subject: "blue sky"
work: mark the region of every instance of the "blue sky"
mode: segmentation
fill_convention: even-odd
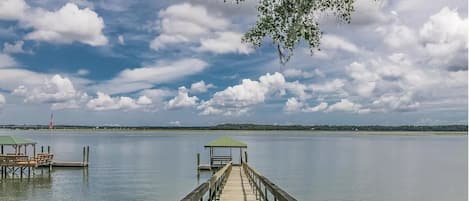
[[[56,124],[108,125],[213,125],[221,123],[329,124],[393,125],[414,124],[424,125],[445,124],[467,124],[467,104],[468,36],[467,1],[457,0],[449,2],[440,0],[429,3],[423,0],[405,1],[385,1],[359,0],[355,2],[356,11],[352,16],[352,24],[338,23],[333,16],[325,14],[318,17],[323,33],[320,50],[311,52],[303,43],[298,46],[290,62],[280,66],[276,50],[268,39],[257,49],[241,42],[241,37],[256,21],[256,1],[247,1],[241,4],[219,1],[150,1],[64,0],[38,1],[6,0],[0,2],[0,124],[47,124],[50,113],[54,113]]]

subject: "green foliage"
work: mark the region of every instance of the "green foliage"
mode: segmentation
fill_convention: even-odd
[[[306,41],[312,54],[315,49],[319,50],[320,39],[322,34],[318,22],[318,18],[325,14],[331,14],[337,17],[338,21],[350,23],[351,19],[351,14],[354,10],[353,4],[355,0],[260,0],[257,8],[258,12],[258,18],[256,24],[243,36],[243,42],[250,43],[256,48],[260,46],[265,37],[271,38],[274,45],[276,45],[281,63],[285,64],[293,54],[293,50],[298,44],[302,40]],[[237,4],[245,0],[235,0]]]

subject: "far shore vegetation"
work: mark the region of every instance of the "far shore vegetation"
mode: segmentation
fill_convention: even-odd
[[[58,130],[127,130],[140,131],[163,130],[237,130],[260,131],[410,131],[429,132],[427,131],[436,132],[463,132],[467,134],[468,129],[468,125],[407,125],[393,126],[371,125],[286,125],[240,124],[220,124],[213,126],[119,126],[115,125],[111,126],[98,126],[76,125],[55,125],[53,129]],[[42,130],[49,129],[49,125],[0,125],[0,129],[27,130]]]

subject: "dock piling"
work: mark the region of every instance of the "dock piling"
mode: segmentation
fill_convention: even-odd
[[[83,164],[85,164],[86,154],[86,149],[84,145],[83,150],[83,159],[82,157]]]
[[[245,163],[248,163],[248,155],[247,151],[244,152],[245,158]]]
[[[89,153],[90,149],[88,145],[87,147],[87,151],[86,162],[85,166],[86,164],[86,167],[88,167],[89,159]]]

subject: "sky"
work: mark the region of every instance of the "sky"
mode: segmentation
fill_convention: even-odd
[[[323,33],[319,50],[311,51],[303,41],[298,45],[291,60],[285,65],[280,64],[276,48],[267,37],[259,49],[241,42],[241,38],[256,22],[256,1],[247,0],[237,5],[234,1],[212,0],[173,1],[81,0],[1,0],[0,5],[0,124],[48,124],[52,112],[55,124],[145,126],[199,126],[232,123],[329,125],[412,125],[468,124],[468,6],[466,0],[435,0],[430,3],[424,0],[357,0],[350,24],[340,22],[330,14],[317,15]]]

